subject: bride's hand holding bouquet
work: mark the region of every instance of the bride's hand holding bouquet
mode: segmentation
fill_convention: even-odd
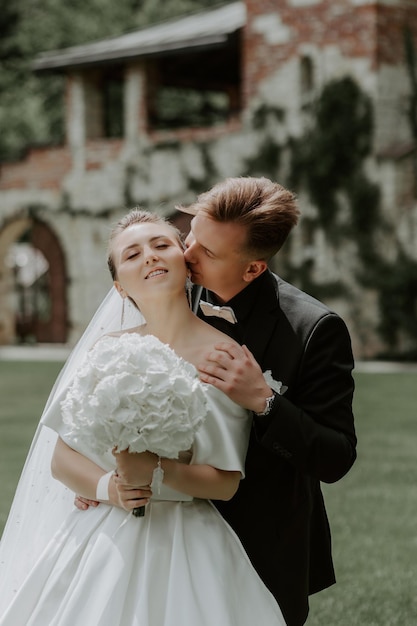
[[[144,504],[147,504],[153,494],[153,488],[158,489],[158,485],[152,484],[154,471],[158,466],[160,457],[150,452],[132,453],[127,450],[119,451],[115,449],[113,453],[117,466],[113,478],[116,488],[119,501],[122,508],[133,511],[136,516],[142,515],[145,509]],[[139,504],[138,500],[146,501]],[[131,506],[134,502],[135,506]]]
[[[150,487],[153,476],[153,472],[158,463],[158,456],[150,452],[137,453],[133,454],[127,450],[120,451],[114,450],[113,453],[117,464],[116,475],[116,480],[118,484],[122,483],[139,488],[144,487]]]

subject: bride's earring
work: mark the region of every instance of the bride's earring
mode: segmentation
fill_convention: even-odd
[[[185,287],[186,288],[188,303],[191,310],[192,308],[192,290],[193,284],[190,278],[187,275]]]
[[[123,330],[125,318],[125,297],[123,297],[122,302],[121,319],[121,324],[120,322],[121,330]]]

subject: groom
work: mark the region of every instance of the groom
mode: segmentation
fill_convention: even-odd
[[[198,298],[218,308],[213,309],[203,304],[198,308],[198,315],[248,348],[230,348],[230,344],[222,344],[203,361],[200,368],[201,378],[224,391],[234,400],[254,413],[253,429],[246,462],[246,475],[234,497],[228,502],[216,502],[216,506],[239,536],[255,568],[278,601],[288,626],[300,626],[305,623],[308,613],[308,596],[335,583],[331,552],[331,538],[320,482],[332,483],[342,478],[350,469],[356,458],[356,440],[352,407],[354,385],[352,377],[353,361],[349,334],[341,318],[321,303],[269,271],[267,263],[278,251],[297,222],[299,213],[293,195],[281,186],[264,178],[229,178],[203,194],[189,207],[177,207],[182,211],[193,215],[185,256],[191,271],[193,283],[204,287]],[[266,382],[262,372],[268,371],[287,388],[283,394],[274,390],[275,384]],[[226,314],[231,321],[214,316],[222,305],[232,308]]]

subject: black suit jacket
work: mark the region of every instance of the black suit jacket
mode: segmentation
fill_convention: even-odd
[[[268,417],[255,417],[246,463],[246,475],[234,497],[229,502],[215,502],[217,508],[238,534],[256,570],[278,601],[289,626],[299,626],[305,623],[308,613],[308,595],[327,587],[335,582],[331,551],[331,537],[320,482],[332,483],[343,477],[356,459],[356,440],[352,408],[354,384],[352,377],[353,359],[349,334],[341,318],[321,303],[267,271],[227,304],[233,306],[239,320],[239,307],[245,298],[246,318],[239,323],[241,338],[254,355],[264,371],[271,370],[273,377],[288,387],[284,395],[278,397]],[[234,327],[223,322],[229,328],[232,335]],[[214,324],[212,317],[205,320]]]

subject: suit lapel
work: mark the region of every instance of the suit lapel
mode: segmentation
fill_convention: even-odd
[[[279,297],[277,284],[272,274],[268,271],[261,276],[262,282],[256,296],[256,301],[248,318],[245,322],[245,331],[243,341],[253,354],[258,363],[262,364],[266,350],[277,325],[282,314],[279,305]]]

